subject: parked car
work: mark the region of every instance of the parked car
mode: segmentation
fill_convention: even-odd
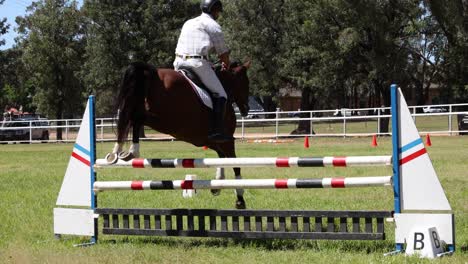
[[[253,96],[249,96],[249,107],[250,109],[248,115],[244,118],[249,119],[256,119],[265,118],[265,115],[260,113],[264,112],[264,108],[259,104]],[[237,106],[238,105],[234,105],[234,110],[236,114],[236,115],[240,116],[240,112]]]
[[[299,118],[301,117],[301,113],[298,109],[297,113],[296,111],[292,112],[290,112],[286,115],[290,118]]]
[[[333,116],[337,117],[346,116],[359,116],[362,114],[358,111],[346,108],[342,108],[340,109],[336,109],[334,113],[333,112]]]
[[[33,140],[49,140],[48,120],[43,119],[21,119],[17,119],[13,121],[3,121],[0,131],[0,141],[28,140],[31,138]],[[29,129],[31,125],[32,129]],[[32,134],[30,137],[30,132]]]
[[[468,114],[459,114],[457,115],[458,123],[458,128],[460,131],[467,130],[468,130]],[[458,133],[461,135],[468,135],[468,132],[462,132]]]
[[[438,113],[447,112],[447,110],[445,108],[441,107],[437,107],[427,106],[429,107],[424,107],[423,110],[424,113]]]

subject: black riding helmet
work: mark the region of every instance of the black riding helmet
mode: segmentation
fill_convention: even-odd
[[[222,13],[223,9],[222,4],[220,0],[202,0],[200,5],[201,7],[202,12],[206,13],[211,14],[213,8],[218,8]]]

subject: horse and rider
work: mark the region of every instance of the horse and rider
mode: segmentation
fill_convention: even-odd
[[[229,53],[221,27],[216,21],[224,9],[220,0],[201,0],[201,15],[186,21],[183,26],[180,34],[175,52],[174,69],[157,68],[147,63],[141,62],[132,63],[125,71],[121,84],[117,104],[118,108],[117,141],[111,153],[107,155],[108,162],[113,163],[120,159],[128,160],[139,156],[139,141],[140,131],[144,125],[163,133],[171,135],[175,138],[192,144],[196,146],[206,146],[217,152],[219,157],[236,157],[235,150],[235,141],[233,136],[236,126],[236,118],[232,105],[236,103],[242,116],[247,116],[249,109],[248,101],[249,93],[249,83],[247,71],[250,66],[250,62],[237,65],[230,62]],[[209,93],[212,101],[212,109],[204,103],[195,89],[193,84],[198,82],[187,79],[192,74],[205,86]],[[212,63],[208,60],[210,53],[215,53],[222,64],[219,69],[213,69]],[[245,208],[245,203],[243,197],[243,190],[237,189],[236,208]],[[132,128],[132,142],[127,152],[122,150],[128,135]],[[224,178],[224,168],[218,168],[216,178],[220,179]],[[235,178],[241,178],[240,168],[234,168]],[[220,193],[215,190],[214,194]]]

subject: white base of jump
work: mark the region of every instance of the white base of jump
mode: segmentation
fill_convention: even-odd
[[[94,236],[94,211],[89,209],[54,208],[54,234],[65,234],[83,236]]]

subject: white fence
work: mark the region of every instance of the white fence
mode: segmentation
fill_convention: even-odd
[[[382,121],[391,117],[389,108],[363,108],[358,109],[321,110],[317,111],[290,111],[260,112],[250,113],[249,118],[238,117],[238,121],[235,138],[242,139],[280,138],[312,136],[337,137],[387,135],[391,133],[380,131]],[[74,142],[82,119],[46,120],[40,120],[3,121],[0,130],[0,142],[23,142],[27,143],[40,142]],[[451,111],[455,109],[460,108],[468,109],[468,103],[464,104],[456,104],[431,106],[431,109],[446,109],[446,112],[430,113],[417,113],[419,109],[427,106],[409,106],[416,124],[421,134],[436,134],[451,135],[468,134],[468,111]],[[96,118],[96,133],[97,141],[114,141],[116,128],[115,119],[109,118]],[[174,140],[171,136],[159,133],[148,128],[144,130],[146,137],[141,140]],[[310,129],[292,134],[291,132],[299,127],[300,123]],[[57,140],[57,128],[62,128],[62,140]],[[460,122],[465,124],[460,126]]]

